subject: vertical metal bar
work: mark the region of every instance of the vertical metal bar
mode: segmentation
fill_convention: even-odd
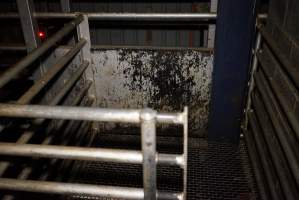
[[[37,36],[38,30],[38,26],[36,21],[32,14],[33,14],[33,9],[34,9],[33,5],[33,0],[17,0],[17,4],[21,22],[21,24],[24,36],[25,42],[27,47],[27,51],[30,52],[34,49],[38,47],[40,45],[40,41],[38,37]]]
[[[61,10],[63,13],[69,13],[71,12],[70,1],[71,0],[60,0]],[[68,44],[73,44],[71,45],[75,44],[75,37],[72,37],[68,42]]]
[[[38,31],[38,25],[36,20],[33,15],[34,11],[34,4],[33,0],[16,0],[21,23],[23,33],[25,42],[27,48],[27,52],[30,52],[40,46],[41,42],[38,36],[37,37]],[[35,71],[33,76],[35,80],[39,79],[44,73],[46,68],[45,69],[45,65],[41,63],[38,69]],[[45,98],[46,102],[48,102],[50,98],[50,94],[46,94]]]
[[[93,76],[91,57],[91,51],[90,53],[91,45],[90,35],[89,26],[88,17],[87,15],[83,15],[83,20],[77,27],[78,39],[85,39],[87,42],[81,51],[81,56],[82,60],[89,61],[87,62],[91,63],[85,72],[85,76],[87,80],[91,80],[94,83],[94,74]],[[95,84],[94,84],[93,85],[89,91],[89,96],[95,96],[96,98],[96,93]]]
[[[254,77],[258,64],[257,52],[259,51],[261,44],[261,36],[260,32],[258,32],[256,40],[255,48],[253,54],[254,54],[252,66],[249,83],[248,84],[249,87],[247,97],[247,101],[245,111],[245,118],[243,128],[245,130],[247,130],[248,126],[248,113],[249,113],[252,101],[251,98],[251,94],[253,90],[255,85],[254,78]]]
[[[68,13],[69,11],[70,13],[70,1],[68,0],[60,0],[61,8],[62,12]]]
[[[79,40],[83,38],[87,41],[87,42],[81,51],[81,57],[82,61],[88,61],[90,64],[86,70],[85,71],[85,79],[90,81],[93,83],[89,90],[88,91],[88,96],[95,99],[94,104],[97,105],[98,105],[96,92],[96,88],[94,75],[92,67],[93,67],[91,55],[90,49],[91,51],[91,44],[90,33],[88,17],[87,15],[83,15],[83,21],[77,26],[77,30],[78,38]],[[93,126],[93,129],[98,129],[98,123],[96,123],[94,122],[92,126]]]
[[[223,1],[218,1],[217,14],[215,46],[214,64],[213,75],[211,99],[211,106],[210,106],[208,138],[210,140],[225,140],[236,144],[239,143],[241,122],[240,119],[244,115],[240,111],[244,108],[246,99],[245,94],[247,86],[246,81],[250,66],[252,43],[254,37],[255,15],[253,15],[253,9],[255,5],[255,0],[248,0],[244,1],[236,0]]]
[[[209,25],[208,34],[207,39],[208,39],[207,43],[207,47],[210,48],[214,48],[215,34],[216,26],[214,25]],[[214,12],[213,13],[217,12],[218,0],[211,0],[210,12]]]
[[[147,200],[155,200],[156,198],[156,117],[157,113],[154,111],[150,109],[145,109],[141,112],[140,116],[141,122],[142,145],[143,163],[143,179],[144,195],[144,199]]]
[[[183,178],[183,198],[181,199],[186,200],[187,198],[187,172],[188,164],[187,166],[188,160],[188,108],[186,107],[184,108],[183,117],[184,122],[183,127],[183,153],[184,161]]]

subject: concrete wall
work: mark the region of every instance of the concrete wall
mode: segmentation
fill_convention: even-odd
[[[121,49],[117,50],[93,50],[93,68],[98,100],[99,106],[113,108],[133,108],[150,107],[164,112],[171,111],[182,111],[183,106],[189,106],[190,114],[189,118],[190,124],[190,132],[198,136],[206,134],[209,109],[213,55],[209,53],[204,53],[194,50],[142,50]]]

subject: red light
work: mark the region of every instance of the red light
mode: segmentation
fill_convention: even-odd
[[[38,35],[40,38],[44,38],[45,37],[45,33],[41,31],[39,33],[38,31]]]

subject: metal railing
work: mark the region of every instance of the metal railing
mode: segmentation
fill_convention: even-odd
[[[243,125],[244,136],[249,150],[260,192],[264,199],[296,199],[299,194],[297,188],[299,185],[299,162],[298,151],[299,125],[298,110],[294,109],[299,106],[298,77],[294,65],[287,57],[283,49],[279,48],[278,42],[274,38],[267,28],[263,24],[259,23],[256,28],[257,35],[255,48],[253,52],[253,57],[250,78],[248,86],[248,93],[247,102],[245,110],[245,117]]]
[[[17,179],[5,178],[0,178],[0,190],[5,190],[72,195],[82,194],[103,197],[138,199],[176,199],[181,200],[186,199],[187,187],[188,119],[187,107],[182,113],[159,113],[150,109],[142,109],[130,110],[97,108],[91,107],[95,99],[90,96],[90,91],[92,87],[92,81],[86,80],[90,75],[89,63],[91,63],[90,54],[90,43],[88,23],[88,19],[105,20],[123,19],[128,20],[191,20],[200,20],[215,16],[193,15],[183,15],[177,16],[169,14],[157,15],[133,15],[118,16],[94,14],[86,15],[67,13],[61,17],[75,18],[64,27],[17,63],[11,67],[0,76],[0,89],[15,78],[20,73],[42,57],[52,51],[60,41],[77,28],[78,41],[68,51],[55,61],[55,64],[48,68],[20,98],[14,103],[0,103],[0,117],[6,118],[10,122],[2,126],[0,131],[7,130],[22,118],[35,118],[31,122],[30,128],[22,133],[14,142],[0,142],[0,155],[34,158],[32,163],[40,158],[51,158],[51,164],[55,164],[58,159],[68,160],[97,161],[121,163],[143,164],[143,188],[135,188],[112,186],[105,186],[82,184],[27,180],[34,169],[30,167],[23,168],[17,176]],[[141,125],[141,137],[142,151],[83,147],[70,146],[68,140],[71,136],[75,126],[73,121],[78,121],[80,128],[84,123],[103,122],[132,123]],[[163,154],[156,151],[156,123],[183,125],[183,154]],[[180,166],[183,171],[183,191],[170,193],[157,190],[157,165]],[[42,92],[50,87],[66,69],[69,69],[69,63],[75,60],[78,57],[80,61],[76,63],[77,67],[72,74],[58,90],[53,98],[45,103],[49,105],[32,105],[38,97],[47,95],[48,91]],[[31,140],[48,118],[51,122],[43,129],[45,137],[40,144],[29,144]],[[52,145],[54,138],[58,137],[56,132],[64,127],[63,134],[59,137],[65,137],[65,141],[60,145]],[[0,161],[0,177],[6,173],[10,165],[10,161]],[[83,84],[70,103],[65,99],[73,93],[80,80]],[[3,199],[13,199],[8,194]],[[88,99],[87,103],[82,103],[84,98]],[[85,135],[87,131],[82,131],[81,135]],[[49,16],[58,17],[56,13]],[[77,105],[88,105],[88,107],[82,107]],[[51,125],[55,124],[55,129]],[[85,78],[81,75],[85,74]]]
[[[188,122],[187,117],[187,107],[183,113],[167,114],[159,114],[150,109],[136,110],[122,110],[94,108],[78,107],[56,106],[24,105],[6,104],[0,104],[0,117],[15,117],[76,120],[85,120],[107,122],[136,123],[141,123],[142,153],[138,151],[94,148],[72,147],[68,147],[49,145],[39,145],[6,143],[0,143],[0,155],[37,157],[50,158],[80,160],[86,160],[125,163],[143,164],[143,179],[144,193],[137,189],[134,193],[130,193],[132,189],[113,187],[106,190],[97,186],[96,193],[91,186],[90,190],[86,190],[86,186],[77,184],[72,187],[72,184],[53,183],[45,183],[41,185],[37,182],[0,179],[0,188],[3,189],[57,193],[57,194],[66,193],[76,194],[81,192],[90,195],[97,195],[103,197],[107,197],[114,196],[115,198],[146,199],[155,199],[160,196],[171,196],[171,199],[186,199],[187,163],[187,140],[188,136],[187,127]],[[163,123],[180,124],[184,126],[184,152],[182,155],[160,154],[156,153],[156,123]],[[162,192],[159,195],[156,188],[156,168],[157,164],[176,165],[184,169],[184,192],[176,194],[166,194]],[[44,184],[54,185],[50,190],[46,190]],[[71,187],[79,190],[76,191],[64,191]],[[57,184],[61,187],[53,187]]]
[[[33,102],[40,104],[47,104],[52,107],[59,104],[76,106],[77,105],[87,105],[92,106],[94,99],[86,96],[91,86],[91,82],[82,76],[86,71],[89,65],[90,61],[82,52],[90,41],[85,35],[79,34],[80,29],[78,29],[78,42],[61,53],[54,52],[59,48],[56,48],[62,40],[71,34],[86,19],[81,15],[77,15],[72,21],[68,23],[54,35],[34,49],[18,62],[6,70],[0,77],[0,89],[15,78],[20,74],[27,69],[33,70],[37,63],[42,63],[47,69],[39,76],[35,76],[33,85],[15,101],[14,105],[27,105]],[[29,123],[29,128],[20,134],[11,145],[28,145],[32,139],[36,138],[41,129],[45,128],[45,137],[42,142],[42,146],[46,144],[51,144],[53,140],[61,137],[54,131],[59,131],[66,125],[66,130],[61,132],[69,138],[70,131],[75,125],[65,120],[54,120],[36,119]],[[2,135],[8,134],[12,127],[17,127],[21,119],[6,119],[6,123],[1,124],[0,131]],[[16,173],[17,179],[13,181],[18,182],[22,180],[27,179],[34,170],[33,168],[29,166]],[[0,161],[0,176],[5,175],[12,163],[8,160]],[[5,195],[2,199],[14,199],[9,195]],[[53,98],[45,100],[45,97],[51,93]],[[87,132],[82,130],[81,136]],[[86,127],[90,127],[91,123],[89,122]],[[4,185],[1,189],[5,188]]]
[[[57,42],[61,41],[65,36],[75,29],[77,25],[83,21],[83,17],[84,16],[80,15],[72,21],[66,25],[59,31],[50,38],[39,47],[34,50],[24,58],[13,66],[12,66],[0,76],[0,88],[1,88],[14,78],[18,74],[23,70],[29,66],[41,56],[47,52],[51,47],[55,46]]]
[[[217,13],[86,13],[85,11],[84,15],[86,15],[89,20],[102,21],[124,21],[139,22],[150,21],[171,22],[195,22],[211,20],[216,20],[217,16]],[[33,13],[33,16],[39,19],[56,19],[56,18],[60,19],[64,18],[65,19],[71,19],[76,17],[79,13],[60,13],[48,12],[46,13]],[[1,13],[0,18],[9,19],[9,18],[14,19],[19,17],[18,13]]]

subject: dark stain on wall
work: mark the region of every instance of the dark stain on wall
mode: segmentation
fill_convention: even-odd
[[[164,112],[178,112],[182,111],[184,106],[188,106],[190,111],[189,113],[190,131],[198,135],[202,135],[206,134],[209,109],[211,80],[213,55],[193,50],[142,50],[122,49],[120,50],[104,50],[98,55],[94,52],[97,57],[94,61],[97,66],[99,76],[98,80],[103,80],[96,85],[102,85],[98,93],[102,94],[99,98],[103,106],[111,107],[134,108],[149,107]]]

